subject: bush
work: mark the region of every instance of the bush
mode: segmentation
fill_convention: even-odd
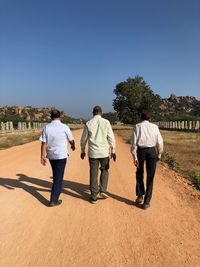
[[[167,163],[170,168],[176,171],[179,171],[180,170],[180,166],[175,157],[171,156],[168,152],[164,152],[162,156],[162,160]]]
[[[194,183],[197,189],[200,190],[200,172],[198,172],[193,175]]]

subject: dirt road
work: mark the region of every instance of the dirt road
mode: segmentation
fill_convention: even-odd
[[[61,197],[63,201],[62,205],[51,208],[47,206],[52,182],[50,165],[43,167],[40,163],[40,145],[38,141],[0,151],[0,213],[1,217],[0,228],[0,267],[58,267],[113,266],[120,267],[129,266],[133,267],[148,266],[176,267],[180,266],[195,267],[200,266],[200,216],[199,195],[193,188],[177,177],[163,165],[159,164],[156,175],[153,198],[151,208],[147,210],[142,210],[134,205],[135,193],[135,169],[132,163],[129,146],[117,136],[117,163],[111,162],[109,182],[110,199],[104,200],[98,200],[96,204],[89,203],[88,178],[89,169],[87,158],[83,161],[79,160],[80,148],[79,150],[80,131],[75,131],[74,135],[77,145],[77,151],[71,152],[65,175],[64,188]]]

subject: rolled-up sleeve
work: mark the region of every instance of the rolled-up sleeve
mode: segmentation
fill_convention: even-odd
[[[45,127],[44,127],[40,136],[39,140],[42,142],[46,143],[47,142],[46,129]]]
[[[81,153],[85,153],[85,148],[88,138],[88,129],[86,125],[85,127],[82,134],[80,142],[81,148]]]
[[[112,153],[116,153],[116,144],[114,134],[111,126],[109,122],[108,129],[107,139],[109,144],[109,145],[111,149],[111,151]]]
[[[67,138],[68,141],[73,141],[74,139],[73,135],[69,127],[67,125],[65,131]]]
[[[162,153],[163,153],[164,148],[163,139],[160,133],[159,129],[158,128],[157,141],[157,146],[158,154],[158,158],[160,158]]]
[[[137,160],[137,130],[135,125],[133,128],[131,139],[131,153],[134,159]]]

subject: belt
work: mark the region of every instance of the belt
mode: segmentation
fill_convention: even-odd
[[[142,147],[138,146],[138,149],[151,149],[156,147],[152,146],[154,147]]]

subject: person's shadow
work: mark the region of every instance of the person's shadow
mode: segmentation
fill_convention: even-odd
[[[21,188],[34,197],[44,205],[47,206],[49,205],[49,200],[44,197],[40,192],[51,192],[52,182],[50,181],[42,180],[38,178],[36,178],[30,177],[24,174],[16,174],[18,177],[18,179],[8,178],[0,178],[0,185],[10,190],[14,190],[16,188]],[[63,193],[72,197],[80,199],[84,201],[89,201],[90,192],[89,191],[89,187],[88,185],[66,180],[63,181],[63,186],[62,193]],[[109,196],[114,199],[118,201],[123,202],[129,205],[133,205],[138,207],[135,202],[132,201],[123,197],[116,195],[112,193],[108,193]]]
[[[16,179],[10,178],[0,178],[0,185],[10,190],[14,190],[16,188],[20,188],[24,190],[30,194],[43,204],[43,205],[48,206],[50,201],[46,199],[40,192],[51,192],[52,182],[43,180],[37,178],[29,177],[24,174],[18,174],[16,175],[20,178]],[[63,184],[63,188],[62,193],[66,194],[73,197],[81,199],[86,201],[89,197],[88,190],[88,186],[80,183],[69,181],[65,181],[64,179]],[[28,185],[31,183],[33,185]]]

